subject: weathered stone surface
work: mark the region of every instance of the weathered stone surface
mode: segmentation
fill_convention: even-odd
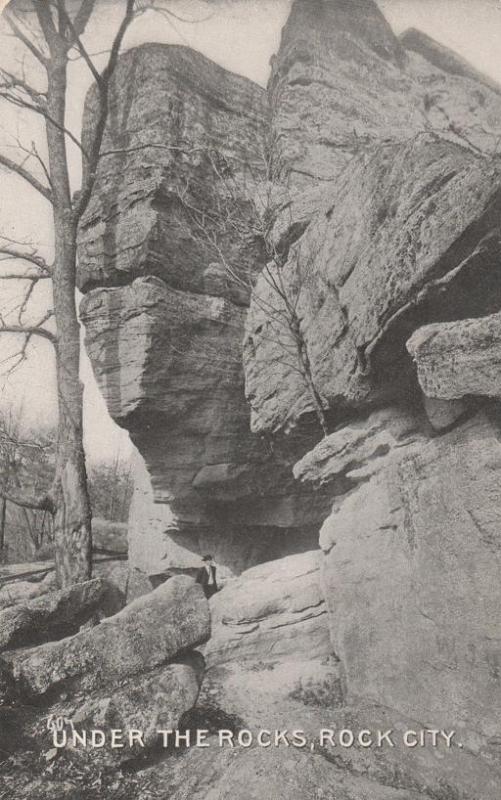
[[[103,751],[104,755],[126,760],[145,752],[157,743],[159,738],[158,730],[175,730],[182,715],[195,705],[199,690],[201,675],[190,663],[175,663],[133,678],[114,688],[112,692],[93,697],[78,708],[70,718],[76,731],[89,730],[96,728],[107,732],[113,729],[125,732],[124,747],[111,752],[109,745]],[[141,731],[142,735],[142,742],[130,748],[127,734],[131,730]]]
[[[118,612],[125,604],[125,595],[112,584],[100,579],[95,579],[90,581],[72,586],[58,591],[48,593],[34,599],[19,602],[9,608],[0,611],[0,650],[36,644],[56,639],[61,639],[76,633],[83,624],[95,616],[110,616]]]
[[[411,792],[378,785],[374,782],[361,776],[352,775],[348,772],[338,769],[322,756],[291,748],[285,750],[272,748],[267,751],[260,748],[237,751],[231,759],[227,758],[223,776],[209,790],[204,796],[205,800],[232,800],[237,797],[247,800],[260,800],[264,797],[274,798],[299,797],[305,800],[318,800],[323,797],[331,797],[337,800],[422,800],[425,796],[418,792]],[[198,793],[193,797],[202,797]]]
[[[482,84],[496,94],[501,94],[501,86],[485,74],[477,70],[466,60],[462,58],[455,52],[418,29],[409,28],[399,38],[400,42],[407,51],[422,56],[429,64],[447,75],[458,76],[470,81]],[[489,90],[483,98],[477,96],[477,101],[482,105],[482,100],[494,101]],[[476,105],[470,107],[470,114],[477,110]]]
[[[14,682],[12,676],[4,663],[0,660],[0,706],[9,701],[15,696]]]
[[[241,354],[243,311],[224,299],[169,290],[159,278],[137,278],[131,286],[91,292],[85,299],[81,316],[87,327],[86,345],[101,388],[113,417],[128,429],[145,458],[151,478],[144,477],[144,469],[139,462],[133,521],[150,515],[150,480],[153,485],[153,500],[163,505],[151,513],[162,519],[167,533],[192,533],[198,529],[209,538],[235,539],[235,529],[247,529],[241,537],[243,550],[238,560],[246,565],[249,539],[263,540],[271,537],[259,529],[303,529],[320,522],[326,504],[294,483],[290,466],[304,447],[302,437],[294,437],[272,448],[249,431],[249,411],[244,399]],[[135,553],[146,550],[141,537],[145,530],[132,522],[129,532],[130,560],[135,565]],[[186,558],[176,562],[172,545],[173,566],[184,569]],[[137,530],[137,544],[130,533]]]
[[[236,235],[238,225],[248,230],[254,183],[263,171],[263,153],[267,114],[265,91],[251,81],[229,72],[197,52],[181,46],[146,44],[123,54],[116,71],[110,93],[110,120],[105,133],[95,188],[79,234],[79,281],[82,288],[106,285],[119,286],[143,275],[156,275],[172,288],[197,294],[222,295],[241,306],[246,303],[248,273],[254,273],[261,257],[260,242]],[[98,94],[94,87],[88,95],[84,117],[83,144],[90,140],[97,115]],[[234,266],[241,280],[232,280],[223,264]],[[216,291],[210,290],[218,264],[221,274]]]
[[[50,572],[40,580],[24,580],[10,581],[1,586],[0,591],[0,610],[9,607],[21,601],[29,600],[47,593],[56,588],[55,572]]]
[[[26,697],[42,696],[51,690],[51,694],[76,688],[88,690],[115,683],[122,679],[146,672],[171,660],[180,652],[203,641],[209,635],[209,618],[208,605],[200,587],[187,577],[180,576],[171,579],[149,594],[139,598],[112,617],[104,620],[96,627],[59,642],[49,643],[30,650],[9,654],[10,668],[17,685]]]
[[[295,190],[308,188],[319,180],[333,180],[369,137],[397,139],[396,128],[403,127],[405,132],[419,125],[417,109],[410,108],[405,93],[410,81],[404,77],[400,68],[406,63],[405,51],[376,5],[370,0],[358,0],[348,6],[340,0],[329,2],[322,0],[296,0],[282,35],[280,50],[274,60],[269,89],[272,108],[272,124],[276,142],[272,155],[273,173],[277,182],[294,186]],[[384,86],[384,103],[379,93]]]
[[[124,597],[127,597],[128,589],[129,566],[127,559],[113,560],[96,561],[93,566],[93,576],[102,578],[113,585],[121,592]]]
[[[416,362],[419,382],[425,394],[431,398],[450,399],[459,399],[469,395],[477,395],[497,398],[501,398],[501,312],[486,317],[431,324],[417,330],[407,343],[407,349]]]
[[[341,0],[296,0],[284,31],[269,86],[272,115],[272,177],[276,185],[269,191],[270,241],[278,250],[269,274],[263,273],[256,287],[245,335],[246,392],[251,404],[254,430],[274,431],[294,426],[300,417],[314,410],[305,379],[298,370],[295,344],[284,314],[270,314],[269,308],[285,309],[275,284],[283,285],[290,307],[296,307],[314,383],[325,407],[335,410],[411,393],[414,376],[405,348],[405,339],[422,323],[497,310],[501,302],[497,263],[499,248],[499,171],[491,159],[500,133],[501,88],[438,43],[414,31],[398,40],[374,3],[368,0],[347,4]]]
[[[297,658],[304,653],[312,657],[329,654],[331,650],[329,641],[325,606],[319,584],[319,551],[285,557],[280,560],[257,566],[247,571],[211,599],[212,633],[204,654],[209,665],[235,660],[277,658],[283,659],[287,655],[293,655]]]
[[[219,749],[215,738],[210,740],[211,748],[191,748],[181,769],[169,765],[171,784],[180,787],[171,795],[173,800],[214,800],[237,797],[248,800],[258,797],[282,798],[289,797],[364,800],[416,800],[459,798],[485,800],[498,800],[500,771],[487,759],[477,758],[466,750],[435,748],[406,748],[401,745],[404,729],[415,730],[416,720],[394,720],[391,709],[376,709],[365,706],[361,711],[349,707],[336,715],[329,709],[329,720],[337,731],[347,728],[356,732],[369,729],[377,739],[377,730],[384,731],[393,728],[396,747],[351,748],[333,747],[318,748],[318,742],[308,739],[308,747],[297,749],[282,744],[278,747]],[[325,711],[317,708],[317,733],[324,727]],[[279,730],[287,729],[292,740],[289,717],[286,723],[279,724]],[[314,752],[310,752],[310,744],[314,744]]]
[[[134,582],[144,584],[144,590],[150,591],[152,586],[139,577],[162,573],[173,574],[180,570],[194,573],[202,564],[201,556],[207,553],[213,554],[218,566],[218,584],[222,586],[226,581],[257,564],[290,554],[309,550],[318,546],[318,524],[290,529],[283,529],[271,523],[253,527],[245,524],[245,516],[240,523],[228,524],[223,521],[214,527],[200,526],[182,531],[170,505],[165,503],[155,503],[151,481],[142,458],[137,453],[134,464],[135,485],[129,516],[129,560],[133,565]],[[301,520],[301,508],[297,503],[297,519]]]
[[[349,696],[366,696],[437,727],[451,727],[460,732],[464,743],[477,748],[479,742],[500,735],[499,642],[501,638],[498,610],[500,599],[499,479],[501,466],[500,419],[479,414],[447,434],[430,440],[398,443],[368,471],[351,471],[350,476],[360,484],[344,498],[336,498],[332,514],[321,530],[321,545],[326,555],[323,564],[323,588],[329,613],[332,646],[343,664]]]
[[[390,407],[375,412],[365,419],[356,420],[323,439],[312,451],[308,453],[294,467],[295,476],[301,481],[312,483],[317,486],[334,481],[342,476],[350,478],[352,471],[358,476],[362,474],[368,475],[378,470],[385,457],[395,447],[410,440],[424,441],[422,430],[423,420],[404,408]]]
[[[285,192],[284,207],[291,203],[291,225],[302,220],[295,212],[303,206],[310,190],[318,193],[319,181],[327,188],[356,154],[380,142],[402,142],[427,129],[436,131],[450,140],[475,146],[492,154],[498,136],[501,101],[499,85],[477,71],[453,52],[419,31],[409,30],[399,40],[393,33],[375,3],[370,0],[359,0],[348,5],[340,0],[296,0],[282,35],[281,47],[274,60],[269,89],[274,137],[271,159],[273,180],[292,191]],[[318,203],[310,209],[310,217],[321,207]]]
[[[247,396],[251,404],[253,429],[271,431],[294,425],[302,414],[315,410],[305,380],[294,361],[294,340],[283,296],[295,307],[301,336],[308,354],[313,382],[326,407],[341,410],[410,393],[414,386],[414,373],[404,343],[415,328],[428,321],[478,314],[497,309],[501,302],[501,283],[497,266],[500,248],[501,172],[486,158],[428,133],[401,145],[383,146],[355,157],[336,182],[329,205],[315,217],[300,240],[290,248],[288,262],[278,271],[276,263],[269,268],[274,281],[265,272],[257,282],[246,327],[244,352]],[[268,314],[269,307],[283,309],[282,316]]]
[[[215,709],[223,711],[230,719],[241,720],[241,725],[254,731],[295,727],[300,727],[308,738],[314,739],[318,734],[322,713],[330,718],[343,707],[342,668],[334,655],[310,655],[305,652],[278,654],[271,652],[257,651],[254,661],[248,653],[244,653],[240,661],[236,651],[233,660],[208,666],[197,705],[201,712],[209,713]]]
[[[251,434],[244,385],[241,345],[251,282],[265,264],[263,242],[253,198],[266,171],[263,151],[268,128],[266,93],[248,80],[232,75],[194,51],[178,46],[147,45],[128,52],[121,60],[111,91],[111,113],[93,195],[81,226],[79,242],[80,284],[86,293],[80,312],[86,329],[86,346],[100,387],[113,419],[128,429],[146,464],[158,509],[140,508],[143,481],[139,474],[135,519],[160,516],[168,530],[161,535],[169,545],[167,560],[174,570],[197,566],[206,541],[218,552],[219,563],[232,574],[259,560],[274,536],[283,544],[286,533],[304,549],[310,546],[312,528],[318,526],[327,507],[295,483],[290,468],[305,448],[302,435],[272,444]],[[135,568],[137,554],[147,549],[138,525],[130,525],[130,561]],[[95,120],[95,93],[89,93],[84,122],[84,143]],[[177,534],[187,535],[185,544],[172,539]],[[156,568],[151,559],[146,569]]]
[[[452,426],[468,412],[468,404],[460,400],[442,400],[423,396],[423,404],[427,416],[433,429],[438,432],[446,430]]]

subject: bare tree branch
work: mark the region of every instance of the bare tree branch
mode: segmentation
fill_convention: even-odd
[[[13,74],[7,70],[0,68],[0,77],[2,80],[1,89],[16,91],[17,90],[25,92],[35,103],[39,103],[42,108],[46,94],[37,90],[21,77]]]
[[[21,177],[26,181],[44,197],[47,201],[52,202],[52,193],[50,189],[42,184],[34,175],[23,167],[0,153],[0,165],[15,173]]]
[[[87,154],[78,138],[65,126],[61,124],[50,115],[46,109],[44,104],[35,102],[31,103],[23,98],[12,93],[14,87],[4,87],[0,86],[0,97],[16,106],[33,112],[41,116],[51,124],[66,135],[81,151],[86,159],[88,158]]]
[[[6,258],[0,258],[0,261],[11,260],[21,260],[31,264],[37,268],[40,272],[33,274],[38,280],[50,276],[50,269],[44,258],[38,255],[34,248],[28,251],[19,249],[24,243],[14,241],[4,236],[0,238],[0,257],[3,256]],[[28,278],[23,274],[17,274],[16,277],[21,278]],[[0,274],[1,279],[5,279],[6,276]]]
[[[37,498],[32,496],[31,498],[10,493],[10,492],[0,489],[0,497],[22,508],[37,510],[44,510],[54,514],[55,509],[55,505],[53,500],[49,494],[45,494]]]
[[[89,21],[95,6],[95,0],[82,0],[80,7],[73,21],[73,29],[79,38],[84,32]]]
[[[96,179],[96,172],[99,160],[101,148],[109,112],[109,96],[110,82],[116,67],[122,44],[128,28],[134,18],[135,0],[126,0],[126,7],[124,15],[112,45],[108,62],[100,77],[100,94],[99,113],[92,143],[88,156],[87,178],[75,210],[75,220],[79,221],[87,208]]]
[[[77,47],[82,57],[85,61],[98,87],[101,87],[101,76],[99,72],[92,61],[91,57],[80,38],[80,34],[74,24],[65,8],[64,1],[59,4],[59,12],[62,19],[65,23],[72,36],[72,45]],[[91,8],[90,14],[92,12],[92,6]],[[94,5],[94,0],[93,0],[92,5]]]
[[[21,29],[15,20],[13,14],[8,11],[4,11],[4,16],[15,37],[19,39],[38,61],[45,67],[47,66],[47,60],[43,53],[37,48],[29,38]]]
[[[57,338],[55,334],[43,327],[41,327],[41,324],[34,326],[12,325],[3,322],[0,326],[0,334],[3,333],[22,334],[29,338],[33,336],[38,336],[50,342],[55,346],[57,343]]]

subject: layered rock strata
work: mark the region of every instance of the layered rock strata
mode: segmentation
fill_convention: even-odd
[[[209,665],[194,714],[205,724],[279,728],[296,719],[313,740],[328,713],[333,726],[423,727],[456,729],[458,745],[445,754],[431,750],[335,753],[336,776],[310,749],[302,763],[285,754],[276,767],[312,796],[314,780],[345,797],[497,798],[499,791],[499,554],[499,414],[496,375],[498,314],[501,307],[500,252],[501,171],[496,153],[501,105],[500,88],[440,45],[413,30],[397,39],[371,0],[295,0],[273,68],[268,94],[183,48],[147,46],[126,54],[119,69],[96,191],[80,233],[82,311],[91,361],[113,417],[129,431],[143,458],[131,514],[131,561],[142,573],[192,569],[203,551],[215,552],[223,578],[245,571],[212,600],[212,636],[204,648]],[[237,749],[234,756],[191,754],[180,784],[195,797],[245,791],[233,763],[246,761],[262,775],[269,761]],[[267,170],[261,169],[264,140],[271,131]],[[320,440],[319,409],[331,433]],[[253,163],[252,182],[238,165]],[[87,125],[92,125],[93,94],[87,105]],[[313,552],[321,521],[320,552]]]
[[[250,434],[248,408],[244,395],[241,344],[251,287],[264,262],[264,240],[253,197],[265,175],[265,140],[268,132],[266,95],[260,87],[222,69],[199,54],[182,47],[145,44],[122,57],[111,92],[111,110],[93,195],[79,233],[79,283],[85,294],[80,313],[86,328],[86,346],[99,384],[113,418],[128,430],[146,463],[148,478],[138,481],[131,527],[131,552],[151,553],[140,559],[140,568],[149,573],[197,567],[203,550],[210,549],[230,575],[263,559],[270,546],[278,556],[288,533],[307,550],[323,514],[322,501],[293,482],[291,466],[304,449],[303,436],[273,443]],[[96,114],[96,93],[91,90],[86,105],[84,142],[88,140]],[[149,518],[162,519],[151,541],[142,538]]]
[[[448,323],[437,323],[418,329],[407,343],[407,349],[416,362],[419,382],[426,396],[446,400],[459,400],[467,396],[484,396],[499,399],[501,395],[500,375],[501,359],[501,312],[485,317],[455,321]]]
[[[499,247],[500,173],[496,154],[501,108],[500,88],[425,35],[411,31],[398,40],[371,1],[351,3],[295,0],[274,64],[270,87],[272,137],[273,215],[275,227],[270,234],[276,252],[268,271],[260,276],[247,321],[244,353],[247,395],[251,405],[254,431],[279,431],[315,410],[307,379],[312,380],[322,403],[337,421],[348,410],[416,392],[412,365],[405,348],[405,341],[418,325],[468,316],[478,316],[497,310],[501,303],[498,260]],[[310,376],[289,355],[295,351],[296,328],[308,354]],[[279,319],[267,309],[278,306],[282,313]]]

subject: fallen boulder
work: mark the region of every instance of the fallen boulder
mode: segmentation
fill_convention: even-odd
[[[201,589],[190,577],[178,576],[161,585],[154,591],[137,599],[117,614],[102,621],[98,626],[61,641],[47,644],[22,652],[9,653],[3,657],[8,663],[17,686],[26,698],[43,696],[50,691],[50,697],[80,689],[87,691],[116,684],[123,679],[145,672],[166,663],[179,653],[198,644],[208,637],[210,628],[208,604]]]
[[[281,657],[288,654],[297,658],[303,653],[311,657],[330,654],[331,650],[327,624],[326,607],[320,590],[319,575],[321,552],[314,551],[290,556],[249,569],[215,596],[211,602],[212,634],[204,654],[209,665],[238,660],[251,659],[255,661],[269,657]]]
[[[18,603],[0,612],[0,650],[37,644],[66,637],[77,633],[82,625],[95,616],[111,616],[121,609],[125,602],[124,595],[111,583],[98,578],[90,581],[74,585],[58,591],[48,593],[27,601]]]
[[[9,607],[21,601],[25,601],[30,600],[56,589],[56,580],[54,572],[49,572],[40,580],[39,575],[37,580],[20,580],[8,581],[0,587],[0,610]]]
[[[165,666],[143,675],[135,676],[111,691],[99,694],[86,701],[70,718],[71,726],[77,735],[92,729],[102,730],[107,737],[113,729],[123,733],[121,740],[117,739],[116,747],[110,748],[110,742],[105,742],[101,754],[122,760],[127,760],[154,746],[159,740],[159,730],[175,730],[183,714],[188,711],[195,705],[198,695],[203,671],[194,663],[176,663]],[[128,737],[129,731],[137,731],[140,735],[132,742]],[[67,742],[77,748],[79,744],[74,742],[70,731],[67,735]]]

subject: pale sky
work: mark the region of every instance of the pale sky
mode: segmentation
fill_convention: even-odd
[[[281,30],[287,18],[291,0],[224,0],[212,9],[208,19],[204,0],[173,0],[171,6],[178,14],[196,20],[190,23],[173,22],[148,14],[135,23],[125,42],[126,48],[148,41],[184,44],[200,51],[224,67],[265,85],[269,74],[269,62],[279,43]],[[419,28],[456,51],[485,73],[501,82],[501,0],[379,0],[379,6],[397,34],[409,27]],[[0,379],[0,406],[22,403],[26,419],[33,424],[55,416],[54,372],[50,348],[41,343],[32,346],[30,360],[5,382]],[[24,186],[20,180],[0,172],[0,234],[37,242],[43,252],[51,253],[51,234],[49,208],[34,192]],[[95,383],[88,360],[84,356],[82,374],[85,385],[85,410],[86,450],[91,459],[114,454],[119,447],[124,454],[128,449],[128,436],[111,421]],[[14,138],[19,138],[28,145],[33,138],[39,139],[36,128],[22,115],[7,108],[0,106],[0,145],[5,153],[15,158]],[[106,48],[110,32],[115,31],[118,18],[117,4],[112,0],[98,0],[99,13],[87,36],[87,44],[94,53]],[[68,124],[78,136],[80,127],[82,102],[90,82],[88,70],[81,61],[71,68]],[[1,38],[0,43],[0,66],[11,67],[19,51],[14,51],[11,39]],[[0,372],[13,344],[4,334],[0,339]],[[79,160],[76,148],[71,152],[74,186],[78,188]],[[16,292],[11,288],[9,295],[2,290],[0,309],[14,305]],[[46,297],[40,288],[36,304],[36,314],[43,308]]]

